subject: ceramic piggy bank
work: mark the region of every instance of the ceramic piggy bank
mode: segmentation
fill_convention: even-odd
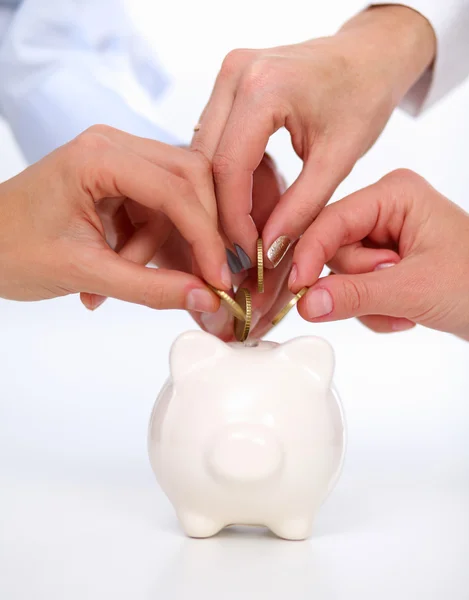
[[[344,423],[340,403],[332,385],[334,362],[333,351],[328,343],[317,337],[299,337],[281,345],[271,342],[242,343],[227,344],[205,332],[186,332],[175,341],[170,354],[171,375],[160,394],[152,414],[149,431],[149,451],[152,467],[162,488],[174,506],[183,529],[191,537],[204,538],[214,535],[226,526],[235,524],[266,526],[279,537],[295,540],[310,537],[315,514],[339,475],[344,453]]]

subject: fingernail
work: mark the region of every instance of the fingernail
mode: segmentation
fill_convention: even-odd
[[[317,289],[309,292],[306,296],[306,304],[308,316],[312,319],[325,316],[332,312],[333,308],[333,301],[329,292],[324,289]]]
[[[295,281],[296,281],[298,272],[298,269],[296,264],[293,264],[290,274],[288,282],[288,286],[290,290],[292,286],[293,286]]]
[[[93,295],[91,298],[90,303],[90,310],[93,311],[95,310],[105,302],[106,298],[106,297],[101,296],[97,295]]]
[[[227,325],[231,318],[231,316],[227,309],[222,305],[216,313],[205,313],[201,315],[201,321],[205,329],[210,333],[217,336],[221,334],[225,329]]]
[[[243,269],[240,259],[229,249],[226,249],[226,253],[229,267],[232,273],[236,274],[242,271]]]
[[[226,263],[225,263],[222,268],[221,275],[221,280],[225,287],[227,288],[231,288],[232,286],[232,279],[230,269]]]
[[[374,270],[376,271],[391,267],[395,266],[397,264],[392,262],[388,262],[386,263],[382,263],[376,266]]]
[[[213,311],[214,307],[214,301],[212,295],[208,290],[198,289],[192,289],[188,294],[186,298],[186,309],[192,311],[202,312],[207,313],[205,312]]]
[[[406,319],[394,319],[391,326],[392,330],[393,331],[398,332],[408,330],[413,328],[415,324],[410,321]]]
[[[292,243],[289,237],[283,235],[276,239],[270,247],[267,253],[267,257],[274,267],[277,267],[284,257],[288,251]]]
[[[234,244],[239,260],[244,270],[245,269],[249,269],[252,267],[252,263],[249,257],[246,253],[239,245],[235,244]]]

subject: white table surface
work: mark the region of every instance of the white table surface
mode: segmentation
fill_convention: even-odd
[[[404,485],[398,482],[383,484],[349,481],[340,485],[322,510],[313,539],[305,542],[283,542],[261,530],[234,527],[209,540],[191,540],[183,537],[168,504],[151,484],[113,483],[88,476],[78,481],[67,478],[2,479],[0,570],[0,594],[3,599],[31,598],[48,600],[109,598],[118,599],[248,598],[283,599],[287,598],[348,599],[467,599],[469,586],[468,564],[469,490],[467,485],[450,484]]]

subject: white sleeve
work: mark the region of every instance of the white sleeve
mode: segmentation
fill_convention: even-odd
[[[436,58],[434,62],[408,92],[401,103],[403,109],[415,116],[430,107],[462,82],[469,75],[469,0],[384,0],[371,3],[375,5],[386,4],[395,4],[407,6],[422,14],[431,24],[435,32],[437,40],[437,49]]]
[[[23,0],[10,22],[0,46],[0,111],[7,120],[27,160],[34,162],[57,147],[65,143],[93,124],[104,123],[143,136],[170,143],[177,142],[173,137],[158,126],[154,119],[157,100],[167,83],[166,79],[150,48],[135,29],[123,0]]]

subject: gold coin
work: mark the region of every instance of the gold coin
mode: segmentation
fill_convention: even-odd
[[[239,304],[226,292],[218,289],[214,287],[209,284],[205,284],[216,294],[217,294],[226,307],[236,319],[240,319],[245,320],[245,314],[243,310]]]
[[[245,317],[241,320],[237,318],[235,320],[234,327],[234,331],[236,339],[241,342],[244,342],[248,337],[251,325],[252,309],[251,294],[249,290],[244,288],[239,288],[235,297],[236,301],[245,312]]]
[[[257,263],[258,293],[264,293],[264,281],[263,246],[263,242],[261,237],[257,241]]]
[[[308,288],[304,287],[290,300],[274,318],[272,321],[272,325],[277,325],[288,313],[292,309],[308,290]]]

